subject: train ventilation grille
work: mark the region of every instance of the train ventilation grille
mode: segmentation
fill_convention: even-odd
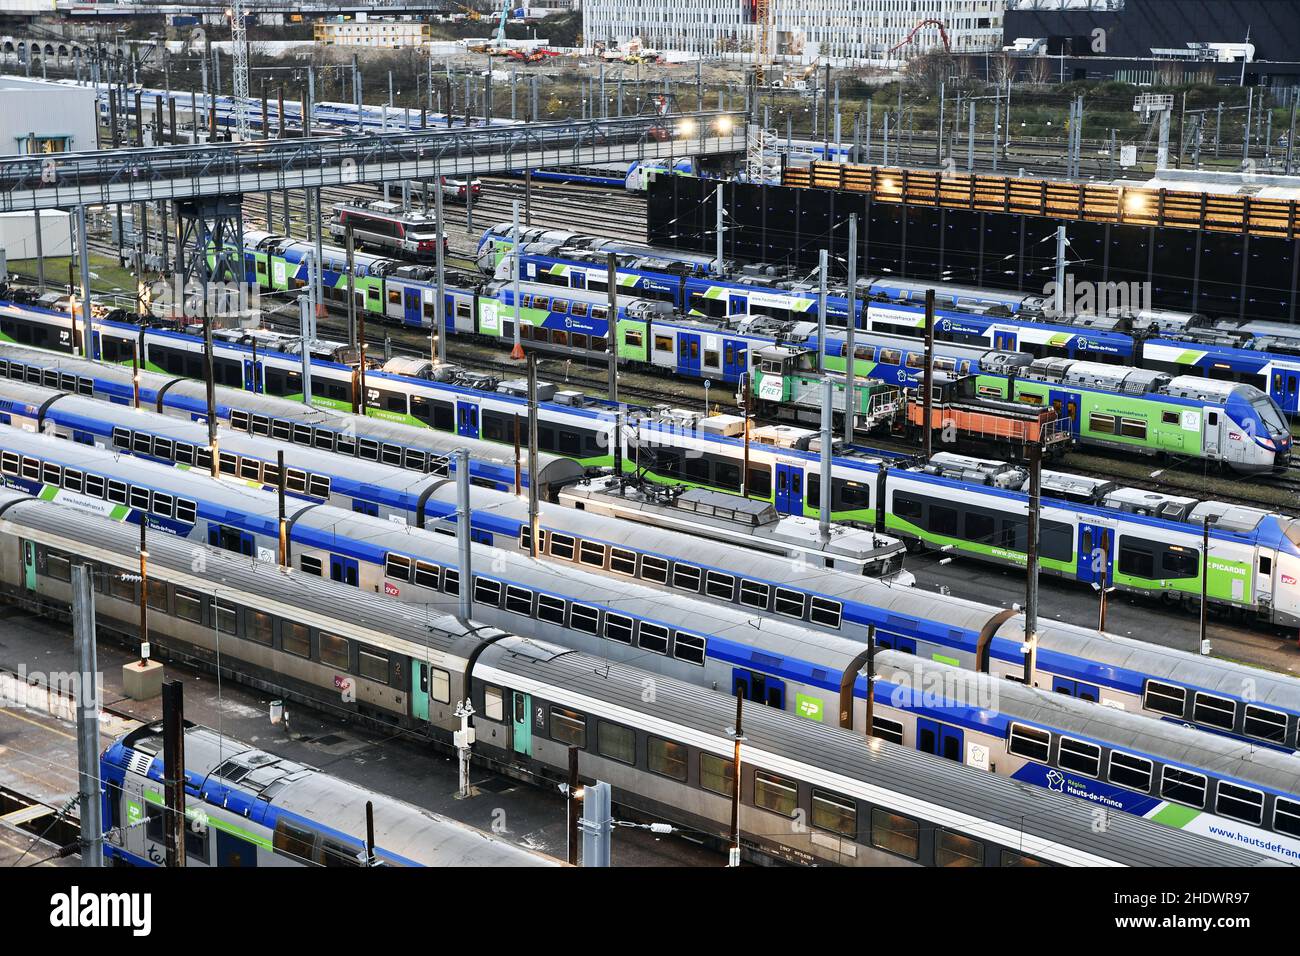
[[[139,751],[131,750],[128,760],[128,769],[133,773],[142,776],[147,776],[150,767],[153,761],[152,757]]]

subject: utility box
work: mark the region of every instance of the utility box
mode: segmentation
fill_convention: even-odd
[[[4,250],[8,260],[36,259],[36,216],[32,211],[17,212],[0,213],[0,249]],[[41,210],[40,221],[42,252],[45,257],[64,257],[72,254],[69,224],[69,213],[59,210]]]
[[[142,661],[138,660],[123,666],[122,670],[124,694],[134,700],[147,700],[160,696],[164,671],[163,665],[153,660]]]

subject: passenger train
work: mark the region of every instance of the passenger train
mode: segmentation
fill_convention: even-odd
[[[1209,595],[1213,603],[1286,628],[1300,627],[1300,523],[1289,517],[1246,508],[1071,480],[1071,475],[1046,474],[1041,559],[1042,573],[1092,584],[1102,576],[1116,588],[1178,604],[1199,602],[1201,529],[1204,515],[1212,517]],[[647,413],[632,414],[621,426],[614,408],[573,395],[539,405],[539,448],[589,467],[612,467],[617,443],[624,469],[652,480],[732,492],[773,503],[778,513],[818,516],[819,455],[787,444],[761,444]],[[951,474],[926,466],[892,467],[890,462],[850,452],[833,460],[832,520],[874,529],[961,556],[1013,567],[1024,567],[1028,508],[1022,473],[1017,484],[962,468]],[[527,416],[527,399],[515,394],[377,372],[367,375],[367,408],[372,414],[465,437],[512,444],[516,419]],[[215,362],[219,382],[283,397],[301,397],[300,360],[219,345]],[[96,365],[0,345],[0,373],[70,390],[96,391]],[[186,376],[188,356],[197,355],[201,342],[175,333],[144,332],[148,368]],[[351,410],[353,369],[319,362],[313,364],[313,401]],[[116,363],[131,361],[139,329],[100,325],[101,354]],[[11,316],[37,316],[41,321],[22,327],[42,344],[58,346],[58,330],[40,313],[0,306],[0,331]],[[120,383],[104,386],[122,401]]]
[[[922,594],[863,579],[862,554],[874,554],[881,576],[896,569],[889,542],[851,547],[841,533],[819,561],[798,553],[798,580],[789,580],[789,559],[733,552],[704,539],[695,522],[686,541],[682,523],[655,517],[635,490],[620,494],[611,478],[573,485],[571,475],[541,467],[542,481],[557,481],[545,495],[574,510],[547,508],[540,521],[537,551],[539,557],[592,574],[669,590],[762,616],[802,620],[807,627],[866,643],[874,626],[879,644],[1018,679],[1023,671],[1022,639],[1015,622],[996,609],[944,595]],[[1296,748],[1295,705],[1300,689],[1292,680],[1214,660],[1053,622],[1039,624],[1042,655],[1034,660],[1033,683],[1063,693],[1160,718],[1172,718],[1263,746]],[[440,521],[451,518],[452,500],[447,484],[370,463],[340,475],[325,435],[298,428],[296,404],[260,397],[256,404],[271,423],[284,422],[280,437],[298,444],[285,449],[292,502],[328,503],[418,526],[417,510]],[[157,460],[208,467],[205,429],[127,409],[119,410],[27,386],[0,385],[0,421]],[[515,498],[476,490],[475,539],[507,552],[528,553],[531,532],[526,508]],[[221,442],[221,473],[246,483],[275,486],[275,452],[266,442],[228,434]],[[178,382],[161,396],[169,412],[187,419],[195,401],[182,393],[193,383]],[[250,428],[247,412],[231,408],[229,422],[238,430]],[[1245,686],[1257,689],[1249,700],[1240,695]],[[691,508],[716,507],[696,500]]]
[[[1026,353],[1038,358],[1065,358],[1132,366],[1173,375],[1190,375],[1253,386],[1267,393],[1287,415],[1300,415],[1300,333],[1285,324],[1230,320],[1214,321],[1203,314],[1141,308],[1097,315],[1056,314],[1044,295],[874,275],[859,280],[855,319],[860,330],[919,338],[923,335],[925,291],[936,290],[935,339],[965,346]],[[669,301],[679,310],[720,319],[732,314],[765,314],[779,319],[817,321],[817,284],[782,268],[724,263],[722,270],[684,277],[655,258],[632,255],[621,258],[618,271],[620,286],[629,294]],[[525,237],[520,271],[527,278],[565,287],[584,287],[591,279],[604,283],[604,263],[586,253],[593,237],[568,233],[556,241],[535,243]],[[498,275],[510,266],[502,260],[510,244],[507,224],[491,227],[480,240],[479,250],[498,249],[496,256],[479,255],[480,268]],[[832,284],[827,302],[828,322],[839,327],[847,323],[848,303],[844,288]]]
[[[417,866],[531,867],[560,865],[557,861],[498,837],[228,737],[209,727],[190,725],[184,731],[186,819],[204,824],[185,826],[185,866],[198,868]],[[104,855],[115,865],[153,867],[166,865],[163,730],[161,724],[146,724],[115,740],[99,760],[103,785]],[[367,848],[367,805],[373,810],[374,846]],[[178,622],[170,619],[162,630],[171,637]],[[46,552],[46,572],[52,553]]]
[[[566,779],[570,748],[579,748],[581,779],[610,782],[618,805],[670,821],[720,845],[730,840],[735,742],[723,730],[736,711],[732,698],[660,675],[652,703],[644,696],[645,670],[479,624],[434,616],[424,606],[399,604],[378,595],[211,550],[196,568],[191,547],[162,536],[150,544],[150,636],[162,655],[212,668],[218,659],[242,679],[291,700],[412,731],[445,747],[460,724],[456,704],[467,699],[474,705],[475,760],[537,784]],[[1039,865],[1242,866],[1272,863],[1260,853],[1119,813],[1099,829],[1092,808],[1052,792],[766,707],[749,706],[744,715],[745,743],[739,773],[739,821],[744,855],[752,859],[856,865],[1033,866]],[[141,585],[122,572],[136,567],[136,536],[127,524],[87,517],[10,491],[0,491],[0,584],[11,598],[48,613],[67,614],[73,561],[90,564],[96,587],[100,631],[135,636]],[[319,820],[320,805],[299,815],[313,824],[297,829],[295,815],[257,808],[262,822],[273,822],[268,855],[225,842],[245,862],[284,862],[283,855],[330,861],[356,847],[340,820]],[[112,773],[144,790],[157,780],[156,740],[143,733],[114,749]],[[237,810],[256,808],[245,787],[230,786],[242,752],[231,748],[229,769],[209,776],[206,786]],[[1289,826],[1288,803],[1273,801],[1274,825]],[[800,809],[810,825],[787,825]],[[499,853],[524,851],[497,844]]]

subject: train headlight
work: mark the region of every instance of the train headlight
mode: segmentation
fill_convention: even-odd
[[[731,134],[734,124],[732,117],[728,116],[720,116],[717,121],[717,129],[720,134],[725,135]]]
[[[683,138],[688,138],[694,135],[696,131],[696,124],[694,120],[688,118],[681,121],[677,129],[678,135]]]

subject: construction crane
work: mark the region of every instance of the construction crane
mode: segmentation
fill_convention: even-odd
[[[753,0],[753,14],[757,29],[755,68],[756,85],[760,87],[764,86],[766,69],[770,61],[771,0]]]
[[[925,19],[916,24],[906,37],[887,52],[891,54],[911,42],[917,33],[926,26],[934,26],[938,28],[946,54],[951,52],[944,22],[936,19]]]
[[[236,129],[238,140],[245,142],[250,139],[247,112],[249,93],[249,71],[246,20],[242,0],[232,0],[230,10],[231,24],[234,94],[236,106]]]

